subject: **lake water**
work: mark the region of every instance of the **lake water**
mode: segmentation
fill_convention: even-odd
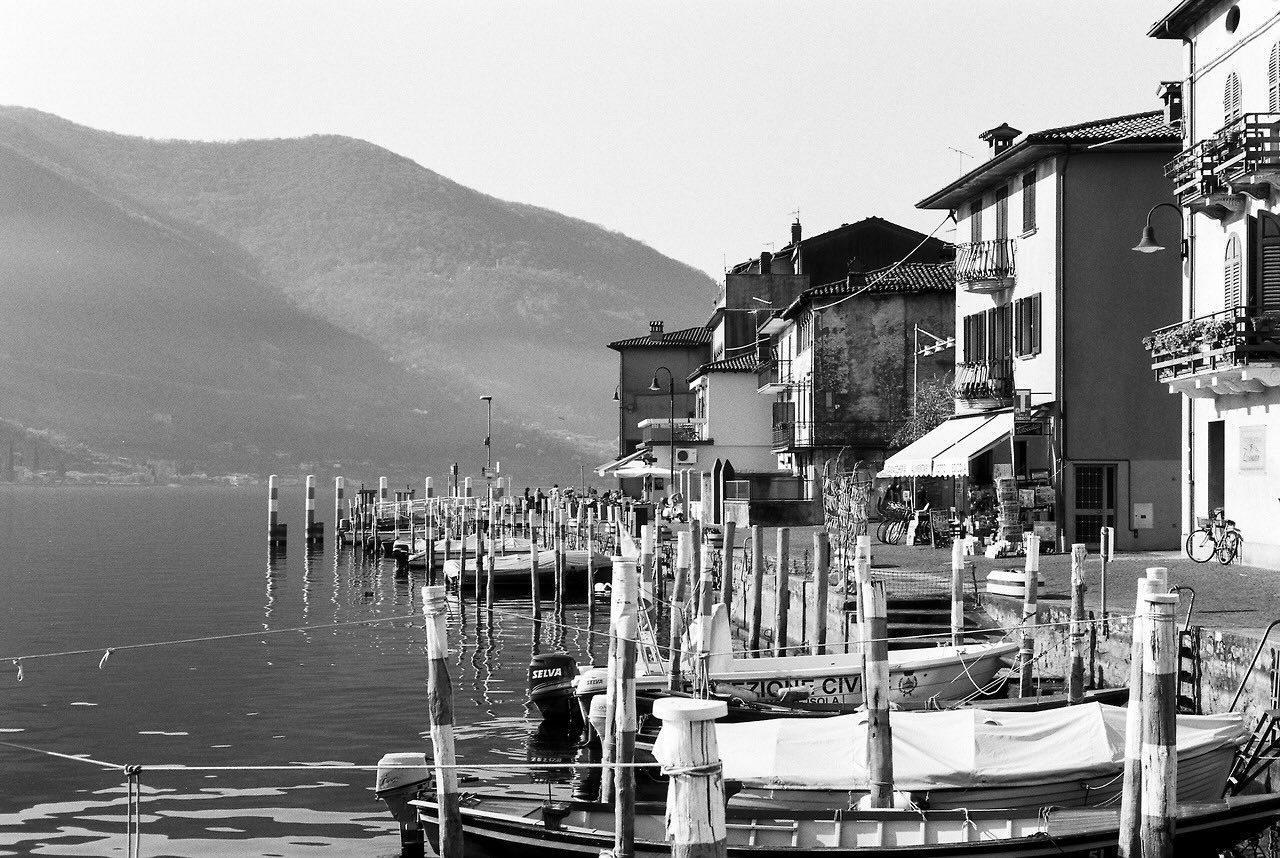
[[[142,764],[141,855],[290,856],[327,852],[357,856],[399,855],[397,826],[372,792],[372,770],[164,772],[147,769],[160,764],[251,767],[332,763],[373,766],[386,751],[429,751],[420,570],[398,575],[391,560],[365,562],[349,549],[303,550],[304,488],[283,487],[280,505],[294,542],[284,554],[271,555],[266,544],[266,488],[0,487],[0,741],[118,764]],[[589,661],[585,605],[569,605],[561,627],[546,623],[535,642],[527,595],[501,599],[491,621],[468,601],[450,617],[451,661],[461,762],[510,762],[570,758],[569,748],[539,744],[526,703],[526,670],[533,648],[564,649]],[[121,772],[0,744],[0,855],[126,855],[126,793]],[[107,647],[230,635],[241,637],[116,650],[100,665]],[[321,490],[320,517],[328,521],[333,500]],[[32,657],[78,650],[84,654]]]

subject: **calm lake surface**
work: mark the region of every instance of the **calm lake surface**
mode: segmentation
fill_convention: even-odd
[[[429,751],[420,591],[425,572],[397,573],[391,560],[368,561],[331,543],[308,553],[303,545],[305,491],[300,485],[281,488],[281,509],[294,541],[285,553],[271,555],[265,542],[267,488],[2,487],[0,496],[0,741],[108,762],[142,765],[141,855],[399,855],[398,829],[372,790],[373,770],[159,772],[146,767],[163,764],[252,767],[330,763],[371,766],[387,751]],[[536,642],[526,590],[501,597],[491,621],[468,600],[460,612],[451,596],[450,642],[461,762],[572,761],[571,748],[537,741],[524,690],[532,649],[563,649],[589,661],[585,604],[569,604],[561,627],[545,623]],[[126,795],[121,772],[0,744],[0,855],[126,855]],[[107,647],[227,635],[240,637],[114,651],[100,667]],[[321,488],[318,515],[329,524],[333,497]],[[91,652],[42,658],[30,656],[75,650]],[[344,623],[305,631],[267,632]]]

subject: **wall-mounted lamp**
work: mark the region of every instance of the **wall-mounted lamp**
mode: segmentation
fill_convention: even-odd
[[[1171,203],[1158,203],[1149,210],[1140,241],[1132,250],[1144,253],[1152,253],[1164,250],[1165,246],[1157,241],[1151,221],[1152,216],[1156,210],[1166,206],[1178,213],[1178,219],[1181,237],[1182,221],[1182,210]],[[1186,259],[1188,254],[1187,241],[1183,236],[1180,242],[1180,255],[1182,259]]]

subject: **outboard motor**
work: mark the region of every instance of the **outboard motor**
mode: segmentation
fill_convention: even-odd
[[[579,670],[573,657],[563,652],[534,655],[529,666],[528,688],[530,700],[537,706],[544,721],[564,725],[567,729],[574,723],[575,707],[573,684]]]
[[[379,760],[375,785],[375,795],[386,802],[389,810],[400,825],[401,841],[401,855],[407,858],[419,858],[424,855],[424,833],[419,821],[416,809],[408,804],[432,781],[424,752],[394,752],[386,754]]]

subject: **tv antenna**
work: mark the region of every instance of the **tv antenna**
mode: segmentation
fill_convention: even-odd
[[[947,149],[958,154],[959,156],[959,175],[964,175],[964,158],[968,157],[972,159],[974,156],[964,151],[954,147],[946,146]]]

